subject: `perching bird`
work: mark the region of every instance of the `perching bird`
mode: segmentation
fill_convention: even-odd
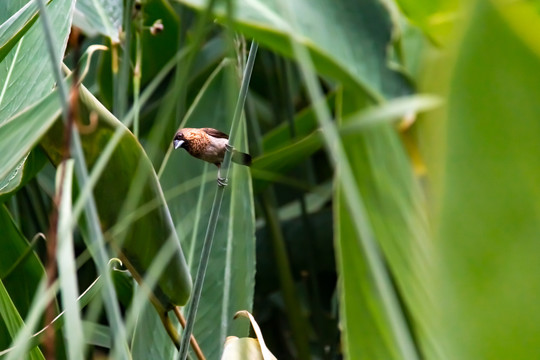
[[[218,168],[218,185],[223,186],[227,185],[225,179],[221,177],[220,173],[221,165],[224,159],[226,151],[229,146],[228,135],[218,130],[211,128],[183,128],[178,131],[175,136],[173,141],[174,149],[183,148],[192,156],[216,165]],[[249,166],[251,165],[251,155],[232,149],[232,161],[239,164]]]

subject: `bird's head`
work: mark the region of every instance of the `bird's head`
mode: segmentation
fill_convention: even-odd
[[[174,149],[183,148],[187,150],[188,149],[188,145],[189,143],[184,134],[182,131],[183,130],[179,130],[175,135],[173,142]]]

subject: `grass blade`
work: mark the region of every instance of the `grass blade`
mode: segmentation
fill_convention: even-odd
[[[56,251],[57,255],[58,269],[62,301],[67,320],[64,334],[67,339],[68,356],[72,359],[82,358],[84,353],[83,340],[83,330],[80,310],[77,302],[78,294],[77,274],[73,244],[73,237],[70,224],[71,224],[72,187],[73,169],[74,164],[73,160],[68,160],[60,165],[57,172],[57,192],[59,192],[60,202],[58,212],[58,229],[57,233],[58,245]]]

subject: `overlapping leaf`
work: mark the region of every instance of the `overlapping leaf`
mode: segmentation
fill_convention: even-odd
[[[363,1],[346,0],[286,1],[277,0],[267,1],[256,0],[252,1],[242,0],[235,3],[235,23],[239,31],[281,54],[293,56],[289,38],[304,45],[309,49],[315,66],[318,72],[331,76],[363,92],[374,101],[407,93],[410,89],[405,79],[398,73],[390,69],[388,65],[387,47],[391,43],[394,24],[389,12],[383,2],[377,0]],[[177,0],[183,3],[201,9],[207,3],[202,0]],[[281,6],[290,6],[290,13],[297,15],[296,23],[290,23]],[[216,14],[221,17],[225,17],[225,5],[219,3],[216,7]]]

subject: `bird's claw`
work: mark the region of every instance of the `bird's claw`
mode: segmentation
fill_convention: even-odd
[[[218,177],[217,180],[218,186],[223,187],[227,186],[228,184],[228,183],[227,179],[222,177]]]
[[[227,143],[225,146],[226,146],[226,150],[230,152],[231,151],[234,149],[233,146]]]

